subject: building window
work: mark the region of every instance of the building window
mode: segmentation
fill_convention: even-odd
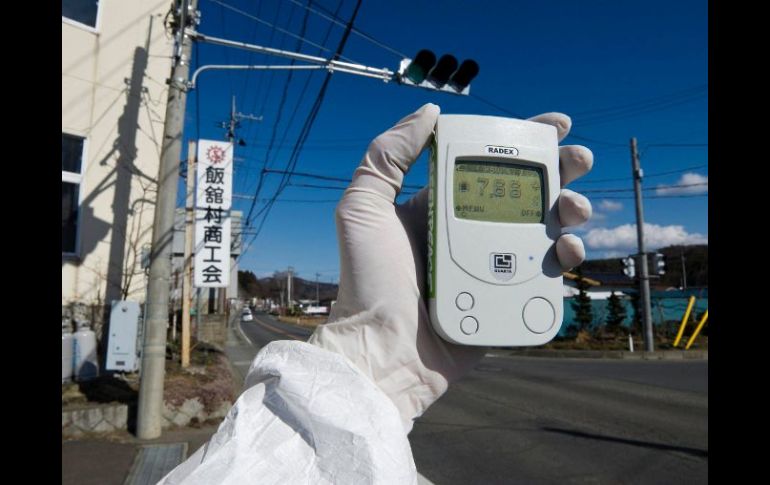
[[[85,138],[62,133],[62,253],[71,255],[77,253],[78,231],[78,222],[80,187],[82,179],[82,162]]]
[[[98,0],[62,0],[62,17],[64,17],[82,24],[95,28],[98,9]]]

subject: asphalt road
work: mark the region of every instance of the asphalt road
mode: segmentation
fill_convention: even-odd
[[[467,376],[457,383],[417,421],[409,437],[418,471],[437,485],[509,483],[538,484],[697,484],[708,483],[708,362],[599,359],[554,359],[534,357],[496,356],[490,354]],[[256,322],[241,322],[242,330],[255,345],[261,346],[272,340],[292,338],[304,340],[311,334],[310,330],[280,323],[265,314],[255,314]]]
[[[255,320],[250,322],[245,321],[241,321],[241,328],[251,342],[259,348],[274,340],[281,340],[294,339],[306,341],[312,333],[311,329],[283,323],[274,318],[270,315],[263,313],[255,312],[253,316]]]

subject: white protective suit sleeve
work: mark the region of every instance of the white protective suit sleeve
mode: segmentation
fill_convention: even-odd
[[[446,391],[449,383],[462,376],[482,357],[486,349],[453,345],[442,340],[431,328],[425,300],[425,255],[427,247],[427,192],[425,188],[403,205],[393,204],[405,174],[429,142],[440,110],[437,105],[427,104],[374,139],[336,210],[341,269],[338,299],[327,324],[318,327],[307,343],[279,341],[264,347],[253,361],[242,393],[211,440],[159,482],[164,485],[180,484],[191,485],[265,483],[416,484],[416,472],[407,435],[416,419]],[[566,184],[590,170],[594,156],[583,146],[560,147],[561,184]],[[586,197],[565,189],[558,200],[561,225],[568,226],[586,222],[592,210]],[[557,256],[565,269],[578,265],[585,257],[582,242],[575,235],[563,234],[556,242]],[[572,122],[565,114],[549,113],[531,119],[556,126],[560,141],[566,136]]]
[[[417,484],[416,471],[409,443],[402,427],[399,412],[389,398],[367,377],[343,356],[306,343],[294,341],[275,341],[263,348],[252,363],[242,393],[210,440],[158,483],[163,485],[262,484]]]

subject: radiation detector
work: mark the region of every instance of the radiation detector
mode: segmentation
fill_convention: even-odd
[[[556,255],[555,244],[561,233],[556,202],[560,192],[559,155],[556,128],[546,124],[509,118],[469,115],[440,115],[432,139],[429,170],[428,290],[431,322],[437,333],[446,340],[457,344],[481,346],[533,346],[547,343],[559,332],[563,318],[563,290],[562,271]]]

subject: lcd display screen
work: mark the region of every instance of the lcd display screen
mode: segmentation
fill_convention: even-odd
[[[453,177],[454,209],[455,217],[462,219],[506,223],[542,223],[544,219],[543,212],[544,203],[543,174],[541,168],[523,165],[488,161],[456,160]]]

